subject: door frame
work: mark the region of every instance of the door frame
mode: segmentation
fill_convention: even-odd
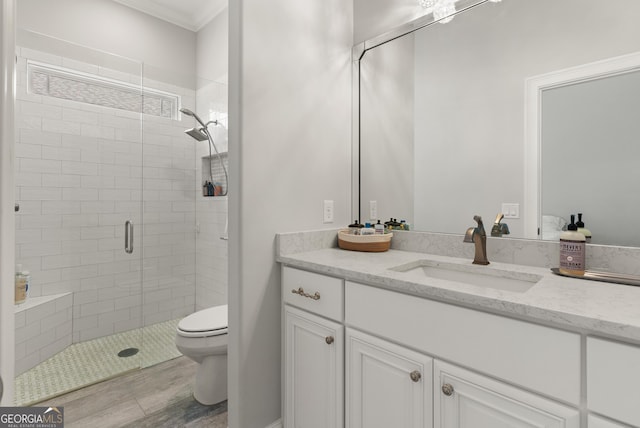
[[[1,406],[13,406],[15,361],[15,336],[14,291],[13,287],[14,279],[15,251],[15,217],[14,206],[15,202],[14,173],[14,141],[15,137],[14,110],[16,78],[15,69],[15,0],[2,0],[0,11],[0,80],[2,87],[0,96],[0,252],[0,374],[3,384]]]

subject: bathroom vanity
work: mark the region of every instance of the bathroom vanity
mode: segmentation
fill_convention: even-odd
[[[283,418],[285,427],[457,427],[490,428],[539,427],[595,428],[640,426],[640,301],[640,288],[554,276],[547,268],[493,262],[488,266],[471,265],[471,259],[397,250],[376,254],[345,251],[327,245],[301,247],[295,253],[279,250],[278,260],[282,265],[283,333]]]

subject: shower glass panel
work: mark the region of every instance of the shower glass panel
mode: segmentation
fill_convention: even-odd
[[[172,98],[153,92],[143,97],[142,63],[20,29],[18,36],[16,123],[16,203],[20,205],[16,217],[16,260],[31,276],[29,295],[25,303],[16,306],[16,405],[27,405],[140,367],[144,320],[142,306],[147,303],[142,293],[143,257],[145,243],[143,239],[143,126],[147,118],[170,109]]]
[[[196,143],[184,133],[185,129],[193,127],[192,119],[179,113],[179,107],[195,108],[195,80],[192,74],[179,74],[144,63],[145,104],[149,109],[154,108],[154,114],[145,114],[143,122],[143,154],[142,161],[143,193],[143,239],[142,279],[143,301],[141,314],[144,331],[142,339],[141,366],[146,367],[181,355],[175,346],[175,330],[180,319],[194,312],[195,304],[195,268],[196,258],[195,235],[195,204],[196,198],[195,159]]]

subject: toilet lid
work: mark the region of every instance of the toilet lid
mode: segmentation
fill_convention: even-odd
[[[178,324],[178,330],[188,333],[208,333],[207,335],[227,334],[228,314],[227,305],[222,305],[198,311],[182,319]]]

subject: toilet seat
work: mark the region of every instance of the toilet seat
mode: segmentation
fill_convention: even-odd
[[[177,328],[177,334],[183,337],[205,337],[222,335],[227,334],[228,326],[228,314],[227,305],[221,305],[198,311],[186,317],[179,322]]]

